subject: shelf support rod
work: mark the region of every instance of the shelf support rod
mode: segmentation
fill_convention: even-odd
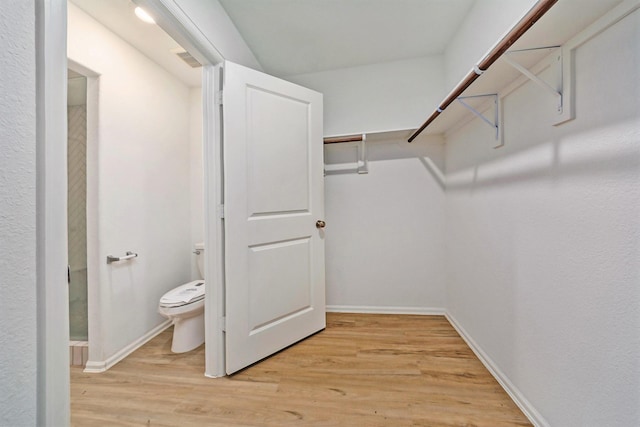
[[[533,51],[543,49],[549,49],[547,46],[542,48],[537,48],[518,51],[508,52],[505,53],[502,58],[510,65],[532,81],[555,97],[557,101],[557,109],[558,113],[562,113],[563,102],[562,91],[555,88],[548,83],[537,76],[512,58],[510,57],[513,53]],[[558,64],[562,65],[562,54],[560,53],[557,59]]]
[[[350,136],[342,137],[328,137],[323,139],[323,143],[326,144],[346,143],[349,142],[358,142],[362,141],[365,136],[363,135]]]
[[[408,142],[411,142],[427,127],[459,96],[484,72],[500,57],[550,9],[559,0],[538,0],[525,16],[483,57],[453,90],[442,102],[426,121],[409,137]]]
[[[488,94],[469,96],[461,96],[456,98],[459,103],[469,110],[475,115],[486,123],[490,126],[495,129],[495,136],[496,140],[499,139],[499,112],[498,93],[494,94]],[[493,97],[494,109],[494,117],[492,121],[485,116],[479,111],[463,100],[473,98],[479,98],[481,97]]]
[[[343,171],[348,170],[352,171],[354,170],[359,174],[368,174],[368,162],[366,152],[366,134],[364,134],[354,136],[338,137],[324,138],[324,145],[345,143],[352,144],[357,144],[355,147],[357,152],[357,156],[354,168],[342,169],[344,168],[337,169],[333,169],[330,171]],[[327,168],[325,163],[324,175],[327,176]]]

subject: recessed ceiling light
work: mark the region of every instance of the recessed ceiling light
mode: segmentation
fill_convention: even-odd
[[[146,23],[155,24],[155,21],[146,11],[139,7],[136,7],[134,11],[137,17]]]

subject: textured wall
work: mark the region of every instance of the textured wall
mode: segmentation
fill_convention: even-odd
[[[36,147],[35,61],[35,18],[34,1],[4,0],[0,4],[0,105],[0,325],[0,425],[34,425],[36,418],[36,271],[35,264],[36,234],[35,151]]]
[[[446,156],[447,188],[447,285],[448,309],[460,324],[552,426],[631,426],[640,424],[640,214],[640,10],[575,50],[576,120],[554,128],[554,100],[531,82],[504,98],[505,148],[492,150],[492,137],[485,124],[476,120],[448,138]]]

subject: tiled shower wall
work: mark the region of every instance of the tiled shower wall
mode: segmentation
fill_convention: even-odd
[[[69,286],[70,328],[70,337],[72,341],[86,341],[88,333],[87,320],[88,313],[87,294],[86,197],[86,105],[68,106],[68,252],[71,282]]]

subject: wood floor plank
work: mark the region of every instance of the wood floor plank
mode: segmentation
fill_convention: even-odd
[[[434,426],[531,426],[526,418],[443,316],[385,315],[330,313],[327,317],[327,329],[311,337],[229,377],[214,379],[204,377],[204,346],[185,354],[171,354],[171,329],[164,332],[105,373],[86,374],[76,367],[71,368],[71,405],[73,426],[295,426],[396,426],[403,427]]]

